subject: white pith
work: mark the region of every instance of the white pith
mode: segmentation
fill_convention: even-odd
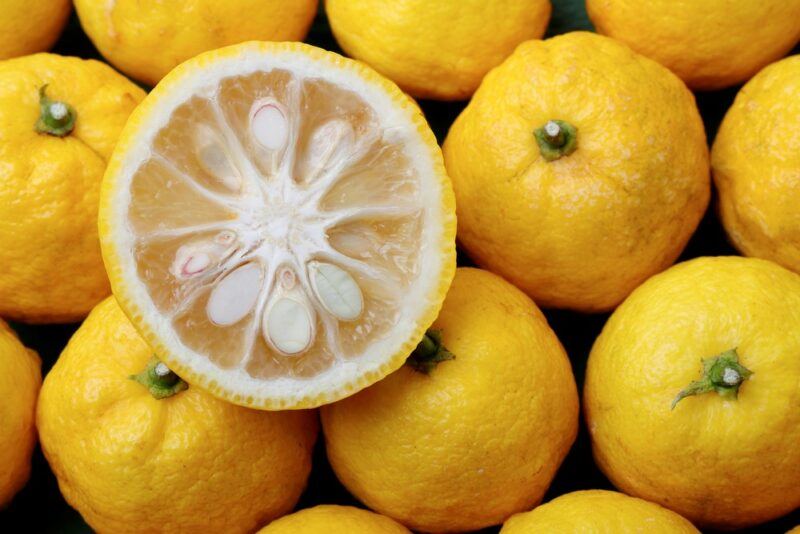
[[[443,264],[438,250],[445,221],[441,210],[443,191],[430,153],[407,109],[396,105],[391,96],[350,69],[343,69],[292,51],[268,56],[247,50],[238,57],[216,62],[195,73],[185,75],[180,82],[182,90],[163,95],[158,106],[142,121],[136,143],[127,151],[115,189],[113,213],[125,214],[132,198],[128,187],[138,167],[153,156],[150,146],[159,130],[169,122],[172,111],[194,95],[212,99],[219,79],[275,69],[289,70],[299,80],[317,77],[357,93],[379,118],[378,137],[401,147],[420,183],[416,204],[391,206],[363,206],[356,209],[325,212],[318,207],[326,189],[336,185],[337,162],[343,166],[351,155],[361,150],[345,122],[330,120],[315,132],[310,167],[320,169],[314,179],[325,187],[315,188],[311,196],[285,177],[265,188],[255,172],[240,172],[248,166],[240,160],[225,173],[226,162],[241,157],[241,147],[230,147],[230,132],[223,132],[225,148],[220,153],[218,132],[195,132],[195,146],[208,150],[199,157],[229,191],[242,197],[235,202],[236,220],[196,229],[209,232],[177,251],[169,276],[190,278],[201,275],[216,264],[223,266],[214,283],[224,285],[226,277],[234,276],[243,265],[258,265],[260,285],[253,304],[240,295],[227,304],[207,309],[219,325],[235,324],[243,312],[255,314],[251,336],[260,336],[279,354],[288,359],[310,347],[319,335],[331,345],[337,344],[327,327],[332,322],[357,321],[364,307],[362,292],[351,273],[380,278],[381,270],[336,251],[327,241],[327,229],[349,220],[364,218],[388,219],[416,214],[422,218],[418,269],[409,285],[392,289],[399,293],[397,320],[389,335],[373,340],[359,357],[342,358],[312,379],[287,375],[266,379],[250,376],[244,364],[222,368],[184,344],[170,324],[170,318],[159,311],[138,275],[132,252],[137,237],[122,215],[112,226],[113,239],[128,283],[126,294],[135,302],[149,328],[181,365],[198,375],[207,376],[239,398],[302,398],[336,387],[378,370],[418,328],[419,311],[439,285]],[[281,103],[257,101],[252,103],[255,136],[269,131],[277,115],[271,109],[267,123],[259,124],[259,111],[272,105],[291,117],[292,111]],[[286,136],[262,136],[262,148],[281,151],[282,138],[292,147],[291,126]],[[283,277],[295,277],[294,283],[282,284]],[[265,198],[271,211],[265,213]]]

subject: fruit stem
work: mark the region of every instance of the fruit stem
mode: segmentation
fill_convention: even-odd
[[[128,378],[137,382],[146,387],[153,397],[158,400],[170,397],[188,388],[188,384],[184,381],[155,356],[152,356],[145,369],[137,375],[132,375]]]
[[[440,362],[455,359],[455,355],[448,351],[444,346],[442,342],[442,332],[439,330],[429,329],[424,336],[418,345],[407,359],[406,364],[416,371],[425,374],[429,374]]]
[[[44,85],[39,90],[39,95],[40,115],[35,126],[36,132],[61,137],[68,135],[74,129],[77,113],[74,108],[66,102],[53,100],[46,96],[46,90],[49,85]]]
[[[540,150],[541,155],[548,161],[553,161],[569,155],[575,151],[577,147],[577,129],[568,122],[560,120],[550,120],[543,126],[535,130],[534,135]]]
[[[701,379],[691,383],[676,396],[671,405],[672,410],[685,397],[716,391],[722,397],[728,399],[737,399],[740,386],[754,373],[738,363],[739,357],[736,348],[724,352],[715,357],[703,359],[703,374]]]

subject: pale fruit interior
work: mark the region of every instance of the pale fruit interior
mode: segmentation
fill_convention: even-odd
[[[372,342],[388,336],[398,320],[404,297],[419,277],[424,210],[420,197],[420,180],[401,143],[383,132],[378,114],[356,93],[320,79],[299,79],[286,70],[275,70],[222,79],[214,96],[193,96],[176,108],[167,124],[155,135],[149,156],[133,173],[127,217],[135,241],[134,256],[139,276],[154,305],[184,345],[223,368],[239,368],[257,380],[279,377],[311,378],[339,362],[358,358]]]

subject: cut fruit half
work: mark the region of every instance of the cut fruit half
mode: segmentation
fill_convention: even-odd
[[[177,68],[158,85],[131,117],[117,145],[105,177],[101,201],[100,230],[104,258],[118,302],[161,358],[182,378],[236,404],[266,409],[308,408],[331,402],[358,391],[400,367],[436,317],[455,270],[455,209],[453,195],[436,141],[416,104],[391,83],[361,63],[300,43],[247,43],[203,54]]]

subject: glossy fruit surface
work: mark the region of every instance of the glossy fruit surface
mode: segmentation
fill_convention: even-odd
[[[800,56],[792,56],[766,68],[744,86],[728,112],[716,138],[712,152],[712,167],[715,184],[719,193],[719,213],[731,241],[744,254],[772,260],[796,272],[800,272],[800,212],[797,208],[800,195],[800,101],[794,96],[800,93]]]
[[[4,0],[0,5],[0,60],[4,59],[32,54],[49,50],[60,36],[71,10],[71,0]]]
[[[796,483],[800,465],[800,413],[795,408],[800,390],[800,275],[761,259],[734,257],[701,258],[680,264],[644,283],[614,312],[590,353],[584,390],[584,408],[596,462],[613,483],[624,492],[671,508],[699,526],[730,529],[759,524],[787,513],[800,506],[800,486]]]
[[[76,0],[75,5],[83,29],[103,56],[112,64],[131,77],[152,86],[179,64],[205,51],[252,40],[271,41],[303,41],[316,12],[318,0],[194,0],[186,2],[166,2],[150,0]]]
[[[645,279],[669,266],[680,254],[706,209],[710,193],[708,151],[703,126],[694,98],[681,81],[663,67],[606,37],[580,32],[522,44],[501,66],[491,72],[449,131],[444,147],[445,162],[457,196],[458,238],[472,260],[517,285],[542,306],[593,312],[612,309]],[[547,141],[545,129],[554,129],[554,141]]]
[[[574,381],[566,354],[538,308],[524,294],[497,276],[478,269],[460,268],[432,330],[441,332],[416,359],[375,385],[347,399],[324,407],[321,413],[329,460],[342,483],[365,504],[415,530],[438,532],[473,530],[502,522],[511,514],[529,509],[541,499],[577,434],[578,402]],[[453,358],[440,354],[440,342]]]
[[[721,89],[747,80],[764,67],[785,55],[800,39],[800,0],[712,0],[681,2],[673,0],[586,0],[586,6],[590,17],[599,32],[619,40],[638,52],[659,62],[671,69],[693,89],[708,90]]]
[[[411,534],[408,529],[388,518],[366,510],[348,506],[320,505],[315,507],[299,511],[279,519],[260,530],[258,534],[403,534]]]
[[[68,322],[81,320],[110,290],[101,257],[97,231],[98,198],[103,173],[118,136],[130,113],[144,97],[144,91],[101,62],[49,54],[37,54],[0,62],[0,265],[0,317],[31,322]],[[42,123],[43,114],[49,114],[50,106],[63,113],[63,125]]]
[[[36,401],[41,384],[40,359],[35,352],[25,348],[5,322],[0,319],[0,396],[2,400],[0,404],[0,509],[8,504],[12,498],[27,482],[31,467],[31,457],[36,441],[36,431],[34,422]]]
[[[336,39],[347,54],[368,64],[392,80],[414,97],[441,100],[462,100],[470,97],[488,71],[502,62],[523,41],[542,37],[551,13],[550,0],[439,0],[432,2],[425,0],[327,0],[325,4],[328,17]]]
[[[654,503],[631,497],[621,493],[602,490],[587,490],[565,494],[528,512],[515,515],[506,522],[501,530],[501,534],[533,534],[537,533],[564,534],[636,534],[645,532],[655,534],[699,534],[698,530],[687,520],[675,513]]]
[[[184,382],[165,367],[151,366],[153,353],[122,312],[113,297],[98,305],[74,336],[46,378],[39,401],[37,420],[43,451],[57,479],[63,496],[95,531],[105,533],[174,532],[214,532],[249,533],[269,521],[291,511],[303,490],[311,467],[311,452],[317,433],[316,413],[305,411],[273,413],[242,408],[217,399]]]

